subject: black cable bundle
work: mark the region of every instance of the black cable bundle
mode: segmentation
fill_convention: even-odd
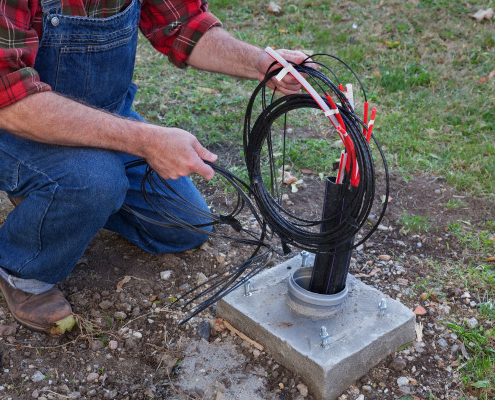
[[[337,60],[350,70],[359,82],[366,102],[366,94],[355,73],[344,63],[331,55],[316,55],[300,65],[293,65],[295,69],[306,76],[315,88],[321,90],[324,95],[329,93],[340,101],[338,108],[348,134],[354,145],[359,176],[359,184],[352,186],[350,178],[355,167],[352,162],[341,184],[352,195],[339,215],[329,215],[313,220],[302,218],[284,208],[277,180],[278,173],[273,146],[272,125],[280,118],[284,118],[282,164],[282,176],[285,169],[286,156],[285,150],[287,114],[292,111],[302,109],[319,109],[318,103],[308,94],[288,95],[275,99],[276,89],[267,101],[266,83],[280,72],[281,68],[273,69],[276,63],[272,64],[264,79],[256,88],[248,104],[245,117],[243,142],[246,166],[250,181],[249,185],[227,170],[213,163],[208,163],[235,191],[237,200],[230,212],[218,215],[198,209],[179,193],[174,192],[170,185],[148,166],[142,182],[142,193],[149,205],[161,219],[153,220],[126,207],[127,211],[151,223],[170,228],[181,228],[255,247],[249,258],[221,273],[213,276],[206,282],[182,295],[174,304],[190,313],[181,323],[185,322],[266,268],[274,252],[280,253],[278,249],[266,241],[268,232],[280,239],[284,253],[290,252],[290,246],[314,252],[323,253],[347,251],[360,245],[370,237],[381,221],[385,212],[387,201],[383,202],[378,220],[361,240],[353,245],[351,240],[366,223],[373,204],[375,193],[375,167],[370,147],[362,131],[368,127],[355,113],[345,94],[340,90],[337,75],[322,63],[315,61],[317,57],[326,56]],[[192,215],[199,216],[208,222],[201,225],[192,225],[178,218],[168,210],[173,200],[173,205]],[[247,207],[259,225],[259,233],[246,229],[239,220],[241,211]],[[375,136],[371,135],[381,157],[385,172],[386,200],[389,193],[388,169],[383,152]],[[261,171],[266,167],[262,162],[262,152],[267,153],[270,182],[268,188]],[[231,234],[219,233],[216,229],[211,233],[203,228],[209,225],[223,225],[231,228]],[[261,102],[261,112],[252,125],[253,106]],[[127,164],[128,168],[146,163],[143,159]],[[161,195],[164,191],[173,192],[174,196],[172,200]],[[338,83],[332,82],[321,70],[327,70]],[[318,229],[323,225],[332,227],[322,232]],[[146,187],[152,188],[152,196],[147,195]],[[335,225],[336,217],[342,222]]]

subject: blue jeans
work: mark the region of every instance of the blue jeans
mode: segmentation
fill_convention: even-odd
[[[148,252],[155,254],[184,251],[199,246],[208,236],[176,228],[165,228],[143,221],[122,209],[123,203],[147,217],[158,218],[142,197],[141,183],[145,167],[137,167],[125,170],[124,163],[136,157],[100,149],[56,146],[31,141],[0,130],[0,189],[15,197],[24,196],[24,200],[10,214],[0,230],[0,275],[13,286],[28,293],[41,293],[68,276],[95,234],[104,227],[120,234],[131,242]],[[44,31],[35,65],[43,81],[48,82],[54,90],[128,118],[143,120],[131,108],[136,88],[131,82],[137,36],[137,23],[139,19],[140,3],[134,0],[126,10],[114,17],[104,19],[58,16],[60,22],[52,26],[50,22],[54,10],[47,10],[44,16]],[[207,205],[189,178],[168,181],[173,189],[201,209],[208,210]],[[170,212],[191,224],[203,224],[209,222],[176,208]],[[115,58],[123,62],[124,71],[114,68]]]

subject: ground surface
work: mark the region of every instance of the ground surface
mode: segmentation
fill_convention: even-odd
[[[82,329],[59,338],[31,332],[16,323],[0,298],[0,399],[44,398],[231,399],[290,399],[313,398],[302,380],[276,362],[272,357],[231,333],[216,317],[214,308],[207,310],[184,325],[177,325],[184,314],[166,309],[171,299],[222,268],[240,261],[246,252],[239,245],[215,238],[198,250],[184,254],[156,256],[146,254],[111,232],[102,231],[94,239],[70,277],[61,284],[81,322]],[[494,204],[458,193],[434,177],[421,175],[404,178],[393,173],[389,209],[378,231],[366,244],[353,253],[351,272],[412,309],[421,304],[427,315],[417,317],[422,324],[422,341],[411,344],[385,360],[344,393],[341,398],[356,399],[438,398],[459,399],[476,395],[475,388],[464,387],[457,369],[472,355],[445,323],[476,317],[480,327],[493,328],[494,319],[478,317],[478,306],[488,288],[472,288],[455,273],[455,266],[466,263],[465,243],[452,234],[452,226],[468,220],[472,232],[493,218]],[[307,209],[307,200],[311,193],[309,184],[290,199],[298,210]],[[224,198],[222,189],[209,186],[210,200],[214,206]],[[2,222],[12,208],[2,192],[0,209]],[[414,226],[418,219],[404,219],[404,215],[426,217],[428,226]],[[305,181],[310,182],[317,179],[307,174]],[[455,200],[458,207],[445,207]]]

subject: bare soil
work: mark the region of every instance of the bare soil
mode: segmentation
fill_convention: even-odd
[[[214,238],[199,249],[186,253],[155,256],[143,252],[112,232],[102,230],[93,240],[71,275],[60,284],[81,320],[81,328],[59,338],[28,330],[16,323],[7,309],[4,299],[0,299],[0,399],[48,398],[185,399],[314,399],[301,378],[278,364],[269,353],[260,351],[225,328],[212,307],[182,326],[177,323],[185,314],[167,307],[173,299],[202,280],[243,259],[247,252],[241,245]],[[469,288],[451,273],[452,261],[459,264],[466,262],[464,245],[445,228],[455,221],[467,221],[473,231],[493,217],[494,204],[485,199],[474,198],[457,192],[433,176],[416,175],[407,180],[393,173],[389,208],[381,227],[364,246],[353,253],[351,273],[371,276],[360,278],[413,309],[422,304],[427,314],[416,318],[423,324],[423,342],[410,344],[371,369],[368,374],[342,394],[341,399],[368,399],[429,398],[430,393],[438,398],[455,399],[477,394],[465,388],[456,369],[466,351],[459,340],[445,325],[452,313],[472,317],[477,310],[460,298],[468,290],[472,299],[482,295],[483,288]],[[429,230],[420,232],[405,232],[400,222],[404,213],[428,217]],[[315,197],[309,183],[289,198],[295,210],[304,213]],[[446,274],[441,291],[423,300],[420,296],[430,277]],[[214,207],[225,200],[222,188],[208,187],[208,198]],[[0,221],[4,221],[12,208],[2,192],[0,206]],[[463,200],[464,206],[449,209],[444,206],[451,199]],[[408,384],[399,386],[397,380],[400,376],[408,378]],[[307,174],[304,181],[315,182],[318,178]],[[494,321],[479,321],[488,326]]]

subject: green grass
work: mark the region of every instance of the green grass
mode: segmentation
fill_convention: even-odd
[[[468,328],[464,323],[448,323],[447,325],[459,338],[464,344],[471,357],[459,366],[459,369],[462,373],[462,378],[465,384],[473,388],[479,392],[479,399],[492,399],[495,394],[495,329],[486,329],[481,326],[473,328]]]
[[[403,214],[400,221],[400,225],[402,225],[401,231],[403,234],[407,234],[410,232],[416,233],[427,232],[431,226],[431,222],[428,221],[429,217],[427,216],[409,215],[406,210],[403,210]]]

